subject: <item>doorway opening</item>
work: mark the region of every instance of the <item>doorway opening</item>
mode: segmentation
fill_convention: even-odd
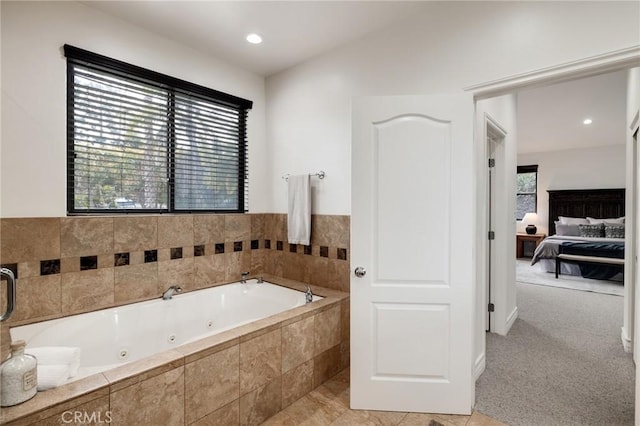
[[[625,296],[624,319],[623,330],[623,341],[625,331],[630,334],[633,329],[634,302],[635,268],[635,249],[638,242],[637,227],[634,219],[636,218],[638,209],[638,186],[639,188],[637,168],[640,163],[636,145],[634,145],[635,150],[633,154],[633,185],[626,185],[629,181],[623,171],[624,178],[622,187],[629,186],[633,187],[627,189],[627,207],[626,214],[627,218],[633,217],[629,226],[632,231],[627,231],[627,246],[633,255],[633,263],[626,262],[625,271],[626,278],[625,281]],[[504,268],[514,268],[515,253],[512,253],[513,260],[507,262],[503,262],[497,266],[495,262],[495,257],[492,253],[492,243],[487,243],[486,248],[487,252],[486,267],[488,271],[487,276],[486,292],[488,300],[492,300],[494,288],[492,276],[497,269]],[[491,172],[487,175],[488,207],[489,212],[493,211],[493,205],[494,193],[502,191],[500,187],[496,188],[492,182]],[[511,89],[514,95],[528,86],[521,86],[517,90]],[[625,135],[623,140],[623,144],[627,144],[626,130],[628,126],[624,125]],[[487,324],[491,324],[492,318],[489,314],[487,317]],[[489,213],[487,218],[491,224],[491,218],[495,214]],[[496,238],[513,238],[513,236],[503,235]],[[623,157],[622,163],[630,164],[629,158],[625,160]],[[578,80],[583,75],[577,74],[573,79]],[[487,359],[487,366],[490,368],[491,359]],[[488,146],[490,143],[488,133],[486,136]],[[565,74],[563,81],[570,81]],[[546,194],[546,188],[543,188],[544,193],[542,199]],[[514,234],[516,229],[516,224],[514,219]],[[631,154],[624,154],[625,158]],[[540,81],[535,85],[540,86]],[[626,120],[626,115],[622,118]],[[628,192],[632,189],[632,194]],[[515,286],[515,282],[510,284]],[[484,307],[479,305],[479,309]],[[486,328],[491,329],[491,325]],[[549,84],[553,83],[550,79]],[[617,344],[620,345],[619,339]]]

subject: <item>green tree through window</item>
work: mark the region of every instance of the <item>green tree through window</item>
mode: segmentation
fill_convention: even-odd
[[[525,214],[531,212],[535,213],[537,210],[537,165],[530,165],[526,166],[517,166],[517,181],[516,220],[522,220]]]

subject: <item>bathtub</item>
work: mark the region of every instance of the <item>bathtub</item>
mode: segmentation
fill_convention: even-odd
[[[81,361],[78,373],[70,382],[101,372],[241,326],[306,304],[305,293],[267,282],[258,283],[256,279],[243,284],[239,282],[176,295],[170,300],[157,299],[28,325],[10,328],[11,340],[25,339],[28,348],[47,346],[71,346],[81,348]],[[323,298],[314,294],[314,302]]]

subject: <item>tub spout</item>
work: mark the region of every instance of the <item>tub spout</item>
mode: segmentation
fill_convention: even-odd
[[[182,288],[178,286],[171,286],[163,293],[162,298],[164,300],[169,300],[173,298],[174,293],[178,293],[182,292]]]
[[[247,283],[247,279],[249,275],[249,272],[242,272],[241,275],[241,283],[245,284]]]
[[[311,303],[313,300],[313,294],[311,289],[308,285],[305,293],[305,297],[306,303]]]

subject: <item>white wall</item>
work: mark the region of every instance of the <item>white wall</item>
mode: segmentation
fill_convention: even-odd
[[[445,93],[459,92],[467,86],[588,57],[638,44],[637,19],[640,5],[636,2],[433,2],[428,12],[401,24],[361,39],[267,79],[267,137],[269,146],[271,202],[270,208],[276,212],[286,212],[286,191],[280,180],[282,173],[303,172],[325,169],[327,177],[319,186],[314,208],[315,213],[332,214],[350,214],[351,171],[350,162],[350,105],[352,96]]]
[[[475,143],[477,164],[485,164],[488,157],[486,136],[487,132],[487,120],[498,126],[505,136],[497,143],[495,155],[496,164],[491,177],[495,179],[494,206],[492,213],[496,237],[492,244],[492,293],[495,306],[491,331],[502,335],[506,335],[517,317],[515,283],[515,220],[514,216],[515,200],[517,144],[516,95],[511,94],[479,101],[476,104],[476,126]],[[486,209],[476,212],[476,227],[479,231],[476,236],[477,260],[475,295],[475,306],[486,307],[489,302],[486,297],[487,275],[487,252],[485,248],[487,244],[488,219]],[[476,378],[484,370],[486,315],[486,309],[479,309],[475,312],[474,349],[474,357]],[[486,166],[476,171],[476,193],[478,205],[487,205],[488,170]]]
[[[248,120],[250,195],[250,211],[264,212],[269,204],[266,187],[265,96],[263,78],[144,30],[85,5],[74,2],[3,2],[1,3],[2,83],[2,111],[1,216],[10,217],[66,216],[66,61],[60,48],[65,43],[254,101]]]
[[[538,233],[548,234],[548,190],[581,189],[616,188],[625,188],[626,184],[625,164],[626,148],[621,140],[619,145],[572,150],[568,150],[522,154],[517,156],[517,165],[538,165],[537,209],[538,213],[538,220],[535,224],[538,228]],[[518,225],[518,232],[523,232],[526,225],[519,220]]]
[[[623,340],[631,343],[634,361],[638,362],[640,347],[640,275],[637,262],[633,261],[638,254],[636,249],[638,244],[640,231],[640,213],[637,208],[640,202],[636,198],[634,203],[625,205],[627,216],[627,224],[625,237],[627,241],[635,238],[636,243],[633,247],[625,249],[625,263],[630,265],[631,274],[625,274],[625,302],[624,323],[621,334]],[[634,172],[634,164],[640,164],[640,155],[638,155],[640,138],[638,127],[640,118],[640,67],[628,70],[627,89],[627,137],[626,141],[627,151],[627,199],[637,197],[640,190],[637,186],[640,180],[636,176],[640,172],[637,165]],[[636,395],[635,414],[636,419],[640,418],[640,369],[636,369],[635,388]]]

